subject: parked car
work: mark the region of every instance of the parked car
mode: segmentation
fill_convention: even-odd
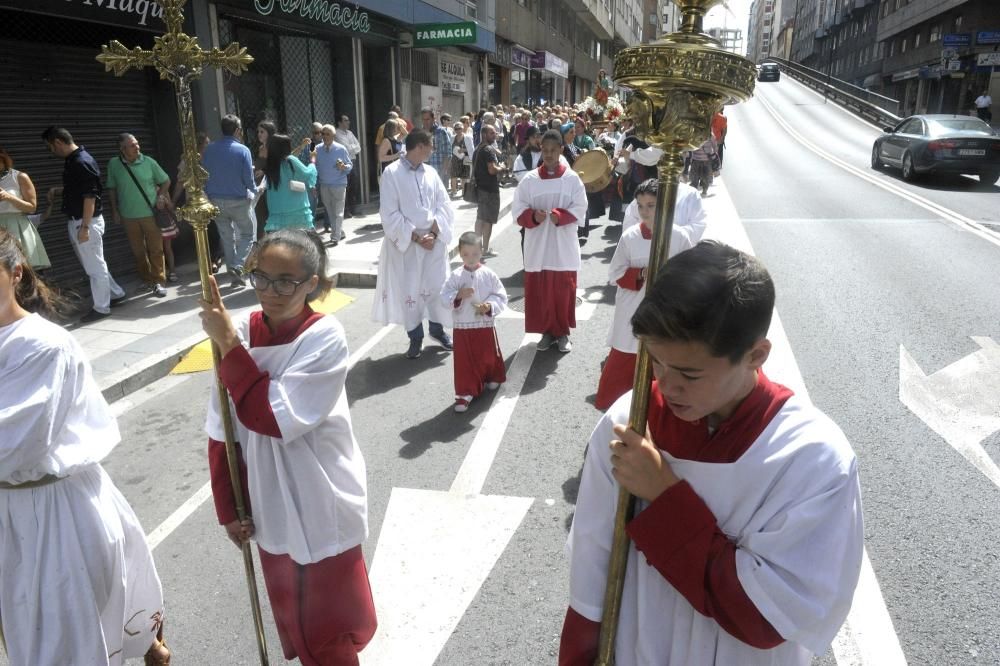
[[[883,128],[884,134],[875,140],[872,150],[871,165],[873,169],[880,169],[887,165],[901,169],[904,180],[911,181],[925,173],[977,174],[983,184],[995,184],[1000,178],[1000,137],[985,121],[969,116],[936,114],[932,115],[915,115],[904,119],[894,127]]]
[[[780,66],[776,63],[766,62],[761,64],[758,71],[757,80],[760,81],[779,81],[780,77]]]

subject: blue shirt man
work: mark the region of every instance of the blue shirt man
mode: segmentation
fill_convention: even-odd
[[[221,119],[222,138],[209,144],[204,151],[202,165],[210,173],[205,187],[206,195],[219,210],[216,220],[228,271],[234,288],[243,288],[246,284],[242,275],[244,263],[256,233],[256,219],[250,205],[256,188],[250,150],[241,142],[242,134],[241,120],[236,116],[229,114]]]
[[[318,175],[317,188],[326,213],[330,229],[331,242],[335,246],[344,238],[343,223],[349,176],[354,167],[347,147],[335,140],[336,128],[329,124],[323,126],[321,131],[322,143],[318,144],[313,154]]]
[[[433,149],[428,159],[427,163],[438,172],[440,178],[447,188],[449,177],[450,158],[452,153],[451,142],[447,130],[436,122],[434,112],[430,107],[426,107],[421,110],[422,128],[432,136]]]

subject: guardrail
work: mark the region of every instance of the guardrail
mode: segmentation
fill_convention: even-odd
[[[776,62],[787,73],[809,87],[858,115],[874,122],[880,126],[894,126],[902,119],[898,115],[899,101],[871,92],[842,80],[836,79],[827,74],[781,58],[770,56],[762,62]]]

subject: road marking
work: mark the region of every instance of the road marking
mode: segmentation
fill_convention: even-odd
[[[507,379],[486,415],[452,484],[449,492],[461,495],[476,495],[480,493],[511,418],[523,386],[536,354],[536,345],[541,336],[537,334],[525,334],[508,371]]]
[[[537,334],[525,334],[507,373],[507,379],[482,422],[448,492],[393,488],[372,562],[370,578],[380,628],[360,658],[366,666],[393,666],[403,663],[413,666],[432,666],[533,503],[533,498],[486,496],[480,494],[512,416],[536,353]]]
[[[151,551],[160,544],[206,501],[212,495],[211,482],[208,481],[165,520],[146,536]],[[192,375],[168,376],[151,386],[161,385],[154,391],[142,390],[132,395],[141,395],[136,399],[121,400],[112,405],[112,410],[119,409],[117,416],[188,380]],[[348,363],[348,372],[380,341],[393,329],[395,325],[387,325],[378,331],[356,351],[350,357]]]
[[[999,247],[1000,247],[1000,233],[992,230],[982,224],[905,189],[887,180],[885,176],[878,177],[847,162],[818,147],[795,130],[782,118],[766,100],[759,98],[761,102],[778,124],[798,142],[812,152],[836,166],[891,193],[895,194],[939,216],[945,221],[950,223]]]
[[[832,645],[837,662],[842,666],[905,666],[906,661],[868,556],[865,549],[859,580],[848,617]],[[703,201],[710,220],[705,234],[754,255],[752,246],[723,181],[714,196]],[[772,351],[765,366],[769,376],[790,388],[803,398],[809,399],[808,391],[776,309],[768,336],[772,343]]]
[[[199,508],[202,503],[212,495],[211,481],[204,484],[196,493],[189,498],[164,521],[146,536],[147,542],[150,550],[155,549],[164,540],[192,514]]]
[[[1000,469],[982,446],[982,441],[1000,428],[1000,346],[990,337],[972,337],[981,349],[928,376],[901,344],[900,351],[899,399],[911,411],[997,486],[1000,487]]]
[[[128,395],[128,397],[120,399],[110,404],[111,413],[116,419],[121,417],[129,411],[151,400],[189,380],[191,376],[168,375]]]

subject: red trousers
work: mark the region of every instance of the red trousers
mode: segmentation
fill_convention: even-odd
[[[548,333],[554,337],[567,336],[576,325],[575,315],[577,275],[576,271],[554,271],[544,270],[539,272],[525,272],[524,285],[525,329],[526,333]]]
[[[285,658],[291,660],[297,657],[304,666],[355,666],[359,664],[358,654],[372,638],[377,626],[374,606],[361,546],[357,546],[345,552],[308,565],[298,564],[286,555],[276,555],[259,548],[262,571]]]
[[[637,354],[624,352],[611,348],[600,377],[598,389],[595,400],[595,407],[604,412],[613,405],[616,400],[633,388]]]
[[[454,381],[456,397],[467,396],[477,397],[482,393],[485,383],[490,382],[502,383],[506,381],[506,371],[495,328],[491,326],[486,328],[453,328]]]

